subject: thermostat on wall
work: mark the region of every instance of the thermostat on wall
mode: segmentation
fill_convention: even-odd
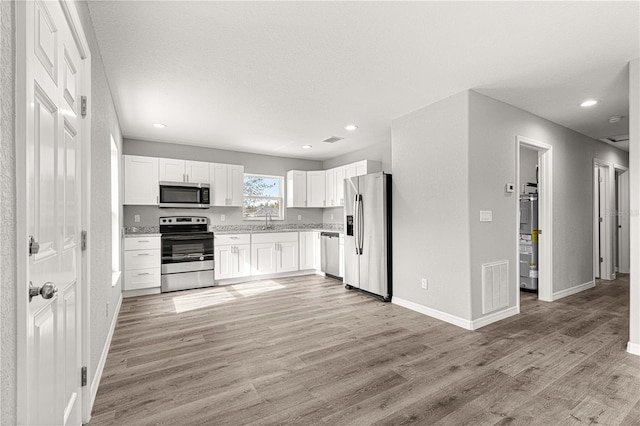
[[[515,185],[512,183],[507,183],[505,186],[505,191],[508,193],[513,193],[515,189]]]

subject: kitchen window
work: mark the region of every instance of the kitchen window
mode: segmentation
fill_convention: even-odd
[[[273,220],[284,220],[284,201],[283,196],[284,184],[284,180],[283,176],[262,175],[254,174],[244,174],[244,187],[243,216],[245,220],[265,220],[265,217],[270,214]]]

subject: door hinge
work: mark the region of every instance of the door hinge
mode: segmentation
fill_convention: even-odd
[[[82,230],[81,233],[81,237],[80,241],[81,251],[86,251],[87,249],[87,232],[86,230]]]
[[[601,216],[599,219],[600,224],[601,223],[603,222],[603,218]]]
[[[600,256],[599,260],[602,264],[603,261],[603,258],[601,257]]]
[[[87,113],[87,97],[85,96],[81,96],[81,115],[83,118],[86,117]]]
[[[87,384],[87,367],[85,366],[84,365],[81,369],[81,386],[86,386]]]
[[[36,241],[35,241],[34,237],[30,235],[29,238],[29,256],[36,254],[39,252],[39,243]]]

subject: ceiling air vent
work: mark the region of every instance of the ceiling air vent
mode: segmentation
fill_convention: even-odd
[[[614,143],[625,142],[629,141],[629,135],[627,134],[622,134],[624,135],[620,135],[605,137],[600,138],[601,141],[609,143]]]
[[[323,142],[330,143],[334,143],[344,139],[345,138],[334,136],[332,136],[324,140],[323,141]]]

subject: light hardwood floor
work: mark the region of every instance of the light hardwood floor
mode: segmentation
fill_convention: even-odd
[[[413,424],[436,425],[640,425],[640,358],[627,353],[629,302],[628,276],[613,282],[598,282],[597,287],[552,303],[539,302],[533,295],[522,293],[521,314],[472,332],[343,288],[339,281],[318,276],[257,281],[245,284],[126,299],[123,304],[89,425],[229,425],[262,424],[396,425]]]

